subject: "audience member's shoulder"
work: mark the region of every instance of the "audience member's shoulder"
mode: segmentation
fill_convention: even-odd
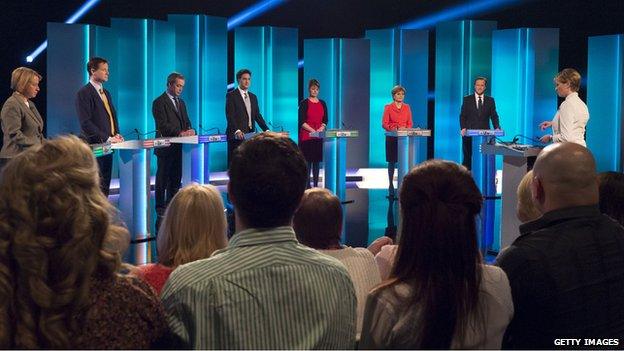
[[[513,306],[510,283],[506,273],[499,267],[488,265],[482,265],[483,268],[482,273],[482,283],[481,290],[491,296],[501,307],[506,309],[508,314],[511,316],[514,310]]]
[[[510,287],[509,282],[507,275],[503,269],[499,267],[491,265],[482,265],[483,268],[482,273],[482,279],[487,289],[493,289],[497,291],[509,291]]]
[[[117,275],[114,279],[114,290],[119,294],[123,296],[133,297],[138,296],[138,299],[143,301],[148,304],[158,304],[158,298],[153,288],[140,278],[132,275]]]
[[[527,266],[534,258],[536,253],[534,247],[528,246],[518,240],[500,252],[495,261],[495,265],[501,268],[509,275],[510,271]]]

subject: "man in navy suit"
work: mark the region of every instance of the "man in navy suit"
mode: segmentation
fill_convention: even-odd
[[[472,163],[472,137],[465,136],[467,129],[490,129],[489,121],[491,120],[494,129],[500,129],[499,118],[497,113],[494,98],[484,95],[487,83],[487,79],[483,77],[477,77],[474,82],[474,94],[469,95],[464,97],[460,115],[460,123],[462,139],[463,159],[462,164],[470,170]]]
[[[195,131],[192,129],[185,103],[180,97],[185,84],[185,78],[181,73],[173,72],[167,77],[167,90],[153,101],[152,111],[156,126],[157,132],[160,136],[166,137],[191,136],[195,135]],[[156,227],[158,229],[167,206],[180,187],[182,175],[182,145],[175,143],[165,148],[156,148],[154,152],[157,157],[157,170],[155,188],[155,206],[157,214]]]
[[[119,133],[119,127],[115,109],[113,105],[111,95],[107,90],[103,88],[103,83],[108,81],[109,73],[108,63],[105,59],[98,57],[92,57],[87,64],[87,69],[89,76],[89,82],[78,91],[76,98],[75,105],[81,128],[81,135],[88,143],[93,144],[109,142],[113,143],[122,142],[123,138]],[[101,188],[104,194],[108,197],[109,192],[112,168],[113,154],[108,155],[97,158],[101,180]]]
[[[226,94],[226,109],[227,127],[226,131],[228,146],[228,166],[233,152],[244,140],[244,134],[256,131],[255,124],[256,122],[263,131],[269,130],[259,110],[258,101],[256,95],[248,91],[251,80],[251,72],[247,69],[241,69],[236,74],[236,79],[238,83],[238,87]]]

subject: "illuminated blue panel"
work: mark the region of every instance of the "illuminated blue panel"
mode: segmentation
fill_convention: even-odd
[[[201,68],[201,109],[200,124],[193,125],[199,133],[202,129],[206,131],[217,127],[219,132],[224,133],[226,128],[225,107],[225,99],[227,80],[227,18],[203,16]],[[210,151],[206,161],[210,165],[206,167],[206,171],[222,171],[227,169],[227,163],[226,156],[227,152],[226,143],[213,143],[210,147]],[[208,133],[216,133],[216,130],[212,130]],[[208,180],[206,175],[204,180],[207,184]]]
[[[587,128],[587,146],[593,153],[597,162],[598,171],[622,171],[622,150],[623,146],[622,139],[622,121],[624,114],[622,109],[623,89],[624,55],[624,34],[589,37],[588,50],[587,97],[588,108],[590,113],[590,118]]]
[[[405,102],[410,105],[414,127],[427,128],[427,117],[428,81],[428,56],[429,52],[428,31],[392,29],[366,30],[366,38],[370,39],[371,47],[371,56],[370,73],[371,77],[370,110],[370,154],[369,167],[385,167],[385,137],[381,122],[384,106],[392,101],[391,90],[394,85],[401,84],[407,91]],[[427,158],[427,140],[419,137],[417,161],[421,162]]]
[[[62,134],[72,133],[76,135],[80,135],[80,127],[74,104],[76,93],[85,83],[86,65],[88,58],[88,44],[89,38],[88,25],[70,25],[58,23],[47,23],[47,32],[49,47],[47,54],[47,73],[44,83],[47,87],[47,105],[46,120],[48,137],[53,137]],[[70,51],[74,55],[67,55]]]
[[[175,70],[187,77],[183,97],[187,105],[190,120],[193,127],[200,133],[217,133],[211,128],[219,128],[222,133],[225,128],[225,104],[227,61],[227,41],[226,20],[222,18],[200,15],[170,15],[167,21],[175,26],[176,36]],[[210,167],[203,170],[205,183],[210,170],[222,170],[226,168],[225,146],[216,144],[210,147],[210,155],[204,155],[203,149],[199,150],[197,154],[199,158],[209,157]]]
[[[298,100],[297,90],[298,86],[298,30],[291,28],[265,27],[242,27],[235,29],[234,60],[234,73],[243,68],[248,68],[252,73],[252,77],[250,91],[257,95],[260,111],[266,121],[273,125],[272,130],[284,130],[290,132],[290,137],[296,141],[298,134],[297,112]],[[231,79],[235,82],[235,76]]]
[[[541,121],[550,120],[557,108],[557,98],[553,88],[552,80],[558,69],[558,51],[559,33],[558,29],[546,28],[521,28],[494,31],[492,39],[492,63],[491,94],[495,99],[501,125],[506,134],[504,140],[511,140],[518,135],[518,143],[534,144],[531,139],[546,133],[539,131],[538,125]],[[496,213],[496,222],[494,228],[494,240],[492,248],[497,252],[500,247],[500,210],[497,206]],[[502,159],[498,156],[496,164],[498,170],[502,171]]]
[[[151,116],[151,101],[148,102],[147,93],[147,78],[145,57],[146,53],[146,44],[144,35],[146,20],[113,18],[111,22],[111,27],[117,36],[118,56],[109,66],[111,71],[110,76],[115,78],[117,82],[115,94],[112,94],[115,104],[121,133],[128,135],[126,139],[135,139],[139,136],[130,134],[136,129],[143,134],[146,130],[147,115]],[[113,57],[108,60],[113,61]]]
[[[359,130],[359,137],[348,141],[348,156],[346,165],[348,169],[363,168],[369,164],[369,150],[370,110],[369,106],[370,86],[370,41],[366,39],[340,39],[339,90],[340,94],[339,105],[339,119],[344,126],[349,129]]]
[[[434,156],[438,158],[461,162],[461,143],[459,117],[463,96],[473,93],[473,81],[476,76],[483,76],[489,79],[491,72],[492,48],[491,44],[492,32],[496,27],[496,21],[454,21],[436,25],[435,103]]]
[[[306,39],[304,42],[304,55],[306,64],[303,69],[303,76],[304,76],[302,96],[306,97],[309,96],[307,85],[310,79],[316,79],[320,82],[321,88],[319,92],[319,98],[325,101],[328,109],[328,129],[333,129],[341,127],[337,109],[339,96],[338,77],[338,69],[339,61],[338,46],[340,39]]]
[[[492,42],[492,70],[491,89],[492,95],[495,99],[501,125],[506,134],[506,139],[511,140],[514,136],[521,135],[519,142],[532,144],[532,141],[525,138],[536,138],[546,133],[539,131],[538,124],[545,120],[551,120],[557,108],[557,97],[554,92],[552,80],[558,69],[558,54],[559,30],[547,28],[520,28],[494,31]]]

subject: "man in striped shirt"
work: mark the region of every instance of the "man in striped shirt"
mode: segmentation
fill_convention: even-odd
[[[162,300],[168,314],[168,324],[186,347],[210,349],[349,349],[355,346],[356,298],[352,282],[344,266],[336,260],[298,243],[291,225],[293,214],[299,203],[306,186],[307,172],[305,160],[293,141],[269,132],[257,136],[243,143],[234,153],[229,171],[229,197],[235,208],[236,233],[226,248],[216,252],[209,258],[181,266],[172,273],[162,293]]]

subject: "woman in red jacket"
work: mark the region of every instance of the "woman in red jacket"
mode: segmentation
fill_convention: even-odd
[[[382,119],[382,127],[387,131],[395,131],[406,128],[412,128],[412,115],[410,107],[408,104],[404,103],[405,90],[401,85],[396,85],[391,91],[393,102],[385,106]],[[389,195],[394,197],[394,188],[393,181],[395,165],[398,161],[398,141],[397,137],[386,136],[386,160],[388,164],[389,190]]]

